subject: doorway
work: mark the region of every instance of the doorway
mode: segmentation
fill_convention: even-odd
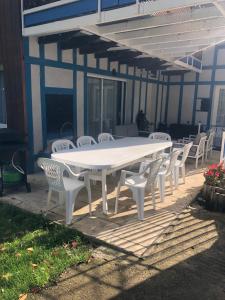
[[[115,130],[116,125],[122,124],[124,120],[125,90],[125,81],[119,81],[106,78],[101,78],[89,76],[88,79],[88,134],[96,138],[100,132],[107,132],[113,134]]]

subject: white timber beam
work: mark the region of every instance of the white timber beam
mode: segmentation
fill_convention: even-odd
[[[152,44],[140,47],[139,49],[142,49],[143,51],[150,50],[152,51],[157,50],[175,48],[180,48],[188,46],[200,46],[208,44],[216,43],[220,41],[221,40],[221,36],[220,38],[211,37],[213,38],[206,38],[194,40],[178,41],[166,43]]]
[[[202,39],[209,39],[214,37],[217,38],[223,38],[225,35],[225,26],[224,28],[218,29],[198,30],[200,31],[191,32],[176,34],[172,34],[161,37],[162,36],[148,37],[141,38],[129,40],[126,44],[132,46],[141,46],[167,43],[174,42],[188,41],[193,40],[191,41]]]
[[[213,3],[217,9],[221,12],[224,17],[225,15],[225,8],[220,1],[216,0],[214,0]]]
[[[174,24],[178,24],[188,22],[216,17],[221,17],[221,12],[214,6],[210,7],[199,8],[191,8],[183,13],[167,13],[166,15],[152,16],[148,16],[131,19],[126,20],[111,24],[112,23],[106,24],[101,24],[96,26],[99,33],[105,35],[110,34],[130,31],[140,29],[144,29]]]
[[[107,35],[108,38],[113,38],[119,41],[124,41],[132,39],[136,39],[145,37],[166,36],[164,35],[175,34],[181,34],[187,32],[194,32],[202,30],[218,29],[222,27],[224,28],[225,26],[225,18],[223,17],[218,17],[210,19],[201,21],[195,21],[190,24],[191,23],[187,23],[181,24],[179,25],[175,24],[164,26],[157,27],[149,29],[132,31],[120,33],[115,34]]]

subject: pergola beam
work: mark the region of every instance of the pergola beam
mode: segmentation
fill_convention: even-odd
[[[180,49],[184,47],[187,47],[187,45],[191,47],[192,46],[204,46],[208,43],[210,43],[210,44],[219,42],[222,39],[220,38],[207,38],[209,39],[204,38],[204,39],[195,40],[193,41],[191,40],[187,41],[183,41],[179,42],[179,41],[174,42],[157,44],[153,44],[145,45],[143,48],[143,46],[140,48],[144,50],[142,51],[146,51],[150,50],[151,52],[157,50],[162,50],[167,49],[178,48]]]
[[[179,34],[191,32],[197,32],[200,30],[210,30],[214,29],[225,28],[225,18],[223,17],[219,17],[215,18],[211,18],[211,19],[192,22],[191,25],[189,23],[185,23],[178,26],[175,24],[164,26],[157,27],[149,29],[132,31],[120,33],[111,35],[112,38],[115,39],[120,42],[126,42],[127,40],[143,38],[143,37],[147,37],[166,36],[172,34]]]
[[[201,39],[202,40],[206,40],[212,38],[218,38],[223,39],[225,35],[225,27],[222,28],[213,30],[200,30],[195,32],[191,32],[176,34],[172,34],[161,37],[162,36],[148,37],[140,38],[133,40],[135,39],[129,40],[126,44],[134,46],[142,46],[151,45],[158,44],[156,45],[163,44],[174,42],[185,42],[189,43],[189,41],[193,41]]]
[[[88,44],[94,43],[100,41],[100,37],[96,35],[93,35],[89,36],[84,36],[73,38],[72,39],[68,41],[64,41],[60,42],[60,48],[64,50],[75,48],[79,48]]]
[[[84,54],[99,53],[103,52],[108,50],[109,48],[114,47],[117,45],[115,42],[110,42],[98,41],[100,42],[92,43],[90,46],[89,44],[81,47],[79,48],[80,54]]]
[[[81,34],[80,30],[77,30],[73,31],[64,33],[49,35],[46,36],[42,36],[38,38],[38,42],[39,44],[43,44],[54,43],[59,41],[71,39],[75,37],[80,36]]]
[[[116,33],[126,32],[139,29],[146,29],[173,24],[181,24],[187,22],[189,23],[195,21],[205,19],[213,18],[222,16],[216,7],[205,7],[200,9],[199,8],[191,9],[184,14],[168,13],[166,15],[152,16],[145,16],[145,18],[131,19],[117,23],[111,24],[100,24],[96,27],[100,35],[108,35]]]

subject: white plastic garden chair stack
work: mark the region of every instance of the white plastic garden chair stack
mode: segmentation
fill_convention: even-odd
[[[60,139],[55,141],[54,141],[52,145],[52,151],[53,153],[66,151],[76,149],[76,148],[73,142],[69,140],[65,139]]]
[[[98,142],[101,143],[110,141],[114,141],[114,140],[113,136],[109,133],[100,133],[98,136]]]
[[[77,141],[77,147],[79,148],[85,146],[97,144],[94,138],[90,136],[82,136],[78,138]]]
[[[182,157],[180,161],[178,158],[175,164],[175,187],[177,188],[179,183],[179,179],[180,171],[181,169],[181,173],[183,180],[184,184],[185,182],[185,174],[186,176],[185,165],[186,161],[189,154],[189,152],[193,144],[193,142],[191,142],[189,143],[184,145],[183,149],[182,150]]]
[[[72,220],[73,210],[74,212],[75,201],[80,190],[86,188],[88,192],[89,208],[90,215],[92,210],[91,205],[91,192],[90,183],[88,175],[88,172],[85,171],[78,174],[74,174],[68,166],[64,164],[50,159],[44,158],[39,158],[38,163],[39,167],[43,169],[45,173],[48,182],[49,188],[47,204],[47,209],[46,213],[48,212],[52,195],[52,191],[56,191],[59,195],[59,199],[62,201],[65,195],[66,201],[66,224],[71,224]],[[79,180],[80,176],[84,178],[84,181]]]
[[[120,179],[117,190],[117,194],[115,206],[115,214],[118,210],[118,204],[121,186],[127,186],[132,192],[133,198],[137,205],[138,217],[139,220],[144,220],[144,205],[145,189],[151,192],[152,196],[153,206],[155,210],[155,184],[158,172],[159,172],[163,160],[161,158],[146,164],[139,173],[135,173],[130,171],[122,170]]]

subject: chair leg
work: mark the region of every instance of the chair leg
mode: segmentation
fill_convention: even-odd
[[[151,185],[151,191],[152,197],[153,207],[154,211],[156,208],[155,193],[155,189],[154,185],[155,184]]]
[[[198,159],[200,158],[196,157],[196,162],[195,166],[196,170],[198,167]]]
[[[172,195],[173,193],[173,181],[172,172],[169,176],[170,185],[171,193]]]
[[[52,191],[50,188],[48,192],[47,203],[47,208],[45,213],[45,217],[46,216],[49,210],[50,206],[51,199],[52,195]]]
[[[89,208],[89,213],[91,217],[92,214],[92,199],[91,190],[90,181],[88,178],[86,185],[87,190],[88,194]]]
[[[165,201],[164,200],[165,194],[165,176],[163,175],[159,175],[159,184],[160,194],[161,202]]]
[[[175,172],[174,176],[175,180],[175,187],[177,190],[179,183],[179,166],[176,166],[175,169],[174,174]]]
[[[78,191],[74,192],[69,191],[68,193],[67,191],[66,207],[66,224],[69,225],[71,224],[72,220],[72,216],[74,209],[75,203],[75,199],[78,193]]]
[[[139,189],[135,191],[133,191],[133,198],[135,201],[137,206],[138,218],[140,220],[144,220],[144,199],[145,193],[144,189]]]
[[[202,156],[201,162],[201,166],[203,166],[204,160],[204,153]]]
[[[121,181],[119,181],[117,189],[117,193],[115,205],[115,214],[117,214],[118,210],[118,204],[119,198],[121,187]]]
[[[185,169],[185,165],[183,165],[181,169],[183,181],[184,185],[185,183],[185,172],[186,174]]]
[[[59,192],[59,201],[60,205],[63,205],[64,201],[64,192]]]

